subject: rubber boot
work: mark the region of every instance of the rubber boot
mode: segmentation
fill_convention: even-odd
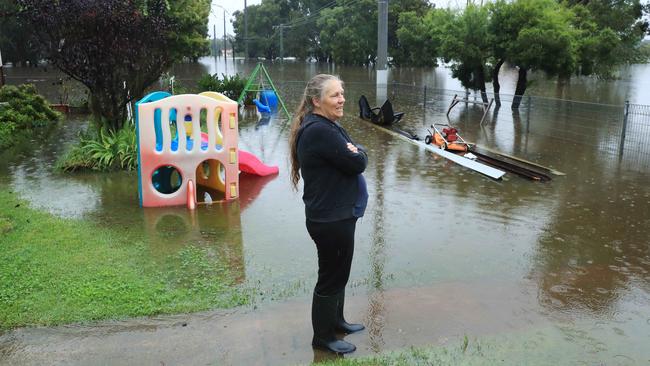
[[[339,354],[343,354],[352,352],[356,350],[356,346],[348,342],[342,340],[338,340],[335,336],[335,328],[337,316],[338,295],[328,296],[322,296],[314,292],[312,306],[312,322],[314,333],[312,344],[315,347],[321,348]]]
[[[345,289],[336,295],[338,297],[337,312],[336,331],[344,333],[349,334],[361,331],[365,329],[365,326],[361,324],[356,324],[348,323],[344,318],[344,307]]]

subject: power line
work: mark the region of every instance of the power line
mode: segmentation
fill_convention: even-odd
[[[331,6],[336,4],[336,1],[331,1],[333,2],[328,3],[321,7],[322,8],[317,9],[309,14],[297,19],[292,20],[291,22],[287,24],[287,27],[291,27],[308,23],[309,22],[315,17],[319,15],[320,11],[330,7]]]
[[[326,4],[320,8],[309,14],[299,18],[291,20],[290,22],[282,25],[285,28],[289,28],[307,24],[319,18],[323,10],[334,8],[332,6],[337,4],[337,1],[333,1]],[[340,7],[345,7],[353,5],[361,0],[348,0],[337,6]]]

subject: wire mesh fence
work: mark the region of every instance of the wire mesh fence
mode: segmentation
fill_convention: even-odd
[[[602,158],[635,170],[650,171],[650,106],[628,103],[619,105],[568,100],[526,95],[522,99],[518,109],[510,109],[515,95],[498,94],[499,106],[495,101],[486,112],[480,93],[434,88],[424,85],[390,83],[385,90],[385,97],[374,83],[360,82],[346,82],[347,113],[355,113],[356,103],[362,94],[377,105],[381,103],[378,99],[389,98],[396,110],[406,111],[406,118],[400,123],[416,130],[423,130],[432,123],[447,122],[460,126],[472,136],[472,130],[479,131],[481,127],[490,127],[502,139],[515,141],[523,136],[527,139],[552,140],[560,144],[580,145],[588,149],[593,148]],[[280,82],[280,90],[298,99],[305,81]],[[485,93],[486,101],[498,98],[492,93]],[[450,106],[454,98],[460,99],[459,103],[450,110]]]
[[[483,123],[489,125],[512,125],[511,132],[521,134],[551,138],[560,142],[585,145],[595,147],[599,153],[609,155],[609,159],[616,159],[628,166],[646,170],[650,169],[650,106],[626,103],[621,105],[576,101],[534,96],[524,96],[518,109],[510,110],[515,95],[499,94],[500,106],[495,102],[487,112]],[[484,103],[480,93],[431,88],[427,86],[422,86],[394,83],[389,86],[388,98],[396,105],[416,104],[421,107],[431,119],[449,118],[459,124],[471,119],[474,124],[482,118]],[[448,110],[454,98],[460,99],[459,107]],[[485,93],[486,101],[498,98],[492,93]]]

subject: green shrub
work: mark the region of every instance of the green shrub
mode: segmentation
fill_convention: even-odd
[[[222,84],[217,75],[217,74],[212,75],[208,74],[203,74],[197,83],[200,90],[205,91],[220,91],[222,87]]]
[[[204,74],[199,80],[197,84],[201,91],[215,91],[223,94],[232,100],[237,101],[246,84],[246,80],[244,79],[238,74],[229,77],[223,73],[220,80],[217,74],[212,75],[208,74]],[[246,96],[245,104],[252,104],[252,93]]]
[[[639,48],[638,55],[638,63],[649,63],[650,61],[650,42],[643,42]]]
[[[137,166],[137,138],[134,125],[128,122],[123,128],[117,132],[102,130],[94,134],[90,133],[80,134],[79,139],[79,143],[66,153],[56,164],[56,168],[65,172],[84,170],[106,171],[117,170],[134,170]]]
[[[9,122],[0,121],[0,149],[11,145],[12,140],[14,136],[14,131],[16,130],[16,126],[14,122],[8,121]]]
[[[13,138],[14,134],[30,130],[34,128],[43,127],[54,123],[61,119],[62,115],[51,109],[46,101],[42,96],[38,95],[35,87],[30,84],[24,84],[19,86],[7,85],[0,88],[0,147],[4,148],[12,145]]]
[[[175,95],[186,94],[193,93],[194,92],[191,87],[186,86],[184,83],[177,79],[172,73],[166,72],[161,75],[159,79],[160,89],[158,90],[163,90]]]

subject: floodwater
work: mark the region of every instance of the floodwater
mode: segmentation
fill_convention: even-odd
[[[368,330],[346,338],[360,346],[354,357],[413,346],[438,345],[458,347],[463,336],[484,343],[485,359],[514,364],[642,365],[650,363],[650,210],[650,169],[636,160],[640,152],[620,156],[603,144],[623,102],[650,104],[650,92],[641,85],[650,78],[649,65],[633,65],[623,71],[621,80],[610,82],[582,79],[565,86],[539,77],[527,94],[605,104],[599,105],[577,103],[560,117],[552,104],[533,104],[530,111],[513,114],[508,105],[490,111],[486,123],[479,125],[483,113],[478,106],[460,104],[448,116],[465,139],[566,173],[542,184],[507,174],[501,182],[493,180],[423,150],[358,119],[357,99],[363,94],[378,105],[372,70],[286,62],[266,66],[292,111],[306,79],[317,72],[337,73],[346,81],[346,115],[341,122],[353,137],[370,151],[366,175],[370,197],[368,211],[358,225],[355,257],[348,291],[350,320],[364,320]],[[194,214],[180,208],[144,209],[138,207],[136,175],[131,173],[58,175],[49,171],[53,162],[85,124],[83,117],[71,117],[58,128],[13,151],[4,152],[0,165],[0,180],[36,207],[64,217],[86,218],[111,227],[119,227],[151,247],[151,256],[170,255],[190,242],[213,246],[236,268],[241,284],[256,287],[262,295],[255,309],[248,308],[81,326],[18,329],[0,336],[0,364],[185,364],[268,365],[305,364],[325,356],[310,349],[309,295],[315,279],[316,253],[305,229],[301,194],[292,191],[288,182],[287,119],[279,114],[263,125],[255,112],[247,111],[240,120],[240,148],[254,153],[265,163],[280,166],[279,176],[267,178],[242,177],[239,201],[200,206]],[[431,122],[446,122],[445,112],[458,85],[445,70],[402,69],[390,71],[387,93],[396,109],[407,112],[401,126],[423,136]],[[176,67],[177,80],[188,83],[202,72],[215,72],[211,58],[202,64]],[[255,65],[229,61],[217,63],[216,72],[250,72]],[[512,72],[504,71],[503,93],[511,92]],[[9,81],[16,80],[20,70],[9,69]],[[560,130],[578,137],[559,140]],[[420,86],[431,87],[425,100]]]

